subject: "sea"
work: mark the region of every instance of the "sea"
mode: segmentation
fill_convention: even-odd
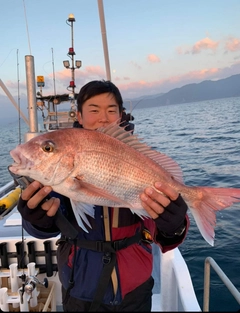
[[[132,115],[134,116],[135,132],[140,138],[154,149],[166,154],[176,161],[182,169],[185,185],[192,186],[231,187],[240,188],[240,97],[170,105],[140,109],[133,108]],[[214,246],[209,245],[201,235],[189,209],[190,227],[186,239],[179,247],[189,269],[195,291],[200,306],[203,310],[204,266],[207,256],[213,258],[237,289],[240,291],[240,204],[235,204],[228,208],[217,212],[217,221],[215,229],[215,235]],[[24,134],[28,127],[17,119],[11,122],[0,122],[0,138],[1,146],[0,155],[1,159],[0,166],[0,187],[12,180],[6,167],[13,162],[8,152],[19,143],[24,142]],[[238,311],[240,306],[215,272],[211,269],[210,283],[211,281],[209,311],[215,312]]]

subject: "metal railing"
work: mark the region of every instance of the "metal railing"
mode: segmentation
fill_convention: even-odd
[[[210,284],[210,266],[212,266],[212,267],[219,277],[223,282],[228,289],[239,304],[240,304],[240,293],[226,275],[219,266],[214,260],[213,258],[209,257],[208,256],[205,260],[204,275],[204,289],[203,308],[203,312],[209,312]]]

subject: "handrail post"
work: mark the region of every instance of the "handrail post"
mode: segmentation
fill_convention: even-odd
[[[204,292],[203,311],[208,313],[209,309],[209,304],[210,284],[210,264],[214,270],[219,277],[225,285],[229,291],[238,303],[239,305],[240,303],[240,293],[230,280],[215,261],[214,260],[213,258],[209,257],[208,256],[205,260],[204,277]]]
[[[203,306],[203,312],[209,312],[209,306],[210,288],[210,264],[208,260],[208,258],[205,259],[204,277],[204,289]]]

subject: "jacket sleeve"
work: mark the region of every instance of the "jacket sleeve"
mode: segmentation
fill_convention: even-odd
[[[160,246],[162,252],[164,253],[173,249],[177,247],[185,240],[190,224],[189,218],[187,214],[186,213],[185,219],[184,226],[185,224],[185,229],[183,233],[179,236],[177,235],[171,238],[168,238],[164,237],[162,233],[156,228],[155,243]]]
[[[45,239],[58,236],[60,232],[59,228],[56,226],[54,222],[53,223],[51,227],[45,227],[47,228],[39,227],[36,222],[36,225],[32,222],[25,220],[27,219],[22,218],[22,225],[26,232],[30,235],[36,238],[41,239]],[[50,195],[56,197],[60,198],[60,205],[59,209],[65,216],[67,213],[67,204],[65,198],[67,198],[55,192],[51,192]],[[18,207],[18,209],[20,213],[21,209],[19,206],[21,206],[21,200],[20,202],[19,200]]]
[[[61,231],[55,232],[49,232],[49,230],[48,229],[44,229],[44,231],[36,228],[36,227],[29,222],[23,219],[22,220],[22,225],[26,232],[30,235],[36,238],[41,239],[45,239],[58,236],[60,232]]]

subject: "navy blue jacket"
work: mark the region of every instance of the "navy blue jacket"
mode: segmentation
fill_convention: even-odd
[[[59,278],[64,288],[67,289],[69,285],[69,280],[74,264],[74,279],[75,283],[70,292],[70,296],[87,301],[93,301],[99,279],[104,265],[103,261],[105,253],[91,250],[77,246],[76,256],[73,243],[62,240],[58,246],[57,253]],[[111,281],[108,285],[107,290],[104,296],[103,303],[108,304],[112,303],[119,304],[123,299],[125,295],[148,280],[151,276],[153,264],[152,247],[150,243],[141,240],[137,243],[135,243],[126,248],[116,252],[116,263],[117,291],[114,295],[113,285]],[[143,226],[148,229],[154,241],[156,240],[157,230],[155,223],[152,219],[140,219],[138,215],[134,214],[127,208],[107,208],[108,221],[107,222],[109,228],[111,241],[119,240],[125,238],[134,236],[137,232],[142,231]],[[75,218],[68,198],[58,195],[61,199],[61,205],[60,209],[70,223],[78,230],[78,239],[90,241],[106,241],[106,225],[104,225],[104,216],[103,207],[95,206],[95,218],[88,217],[92,227],[88,233],[81,229],[78,225]],[[36,226],[32,225],[23,219],[23,227],[29,234],[37,238],[43,239],[58,236],[60,231],[52,229],[40,229]],[[186,232],[177,243],[169,244],[163,241],[157,242],[163,252],[165,252],[178,246],[184,239]],[[74,260],[75,255],[75,264]]]

